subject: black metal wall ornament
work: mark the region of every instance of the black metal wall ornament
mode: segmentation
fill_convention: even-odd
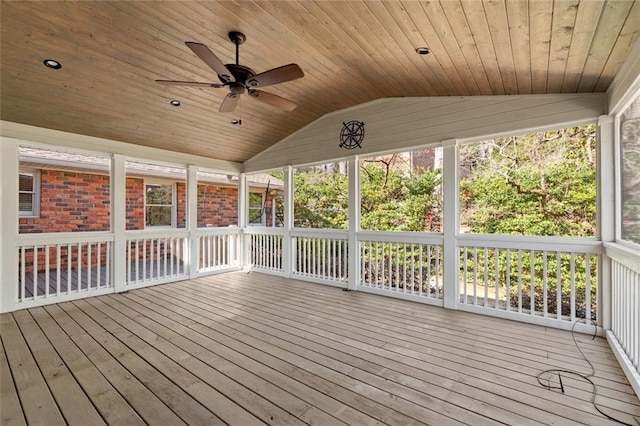
[[[364,138],[364,122],[356,121],[350,121],[346,122],[343,122],[343,127],[340,133],[340,147],[342,148],[349,149],[362,148],[361,144]]]

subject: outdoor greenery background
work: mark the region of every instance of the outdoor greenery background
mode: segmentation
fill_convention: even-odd
[[[594,237],[596,218],[595,155],[596,131],[595,124],[479,142],[460,146],[460,177],[461,231],[470,233]],[[442,217],[441,170],[437,161],[430,167],[411,167],[410,152],[369,158],[361,161],[361,225],[364,230],[440,232]],[[348,225],[348,183],[345,165],[337,163],[320,167],[297,168],[294,177],[294,227],[345,229]]]
[[[460,231],[464,233],[548,236],[591,237],[596,235],[596,125],[589,125],[488,140],[459,146],[460,171]],[[363,159],[360,163],[361,226],[364,230],[442,232],[442,175],[437,148],[432,148],[427,161],[417,162],[417,158],[425,158],[425,151],[380,156]],[[546,303],[548,313],[556,313],[557,287],[561,289],[562,314],[569,314],[570,254],[549,252],[544,269],[542,253],[535,253],[532,258],[522,257],[522,275],[515,267],[507,268],[507,256],[511,265],[517,265],[519,260],[517,251],[490,250],[485,261],[490,272],[488,285],[505,288],[505,283],[525,282],[526,288],[516,295],[511,287],[505,290],[512,304],[522,300],[525,309],[530,308],[532,299],[537,311]],[[294,175],[294,227],[344,229],[348,228],[348,183],[346,163],[334,163],[320,166],[297,168]],[[590,259],[588,271],[585,256],[574,257],[576,300],[575,309],[579,316],[584,316],[586,307],[586,282],[590,282],[592,318],[595,318],[597,263],[596,258]],[[473,261],[470,251],[460,257],[461,271],[473,271]],[[392,261],[393,253],[382,246],[374,258]],[[365,275],[380,266],[368,262]],[[557,262],[562,264],[560,281],[557,275]],[[542,297],[546,285],[547,303]],[[399,253],[406,258],[415,254]],[[389,285],[393,285],[393,277],[388,277]],[[480,263],[485,264],[482,252]],[[533,296],[530,285],[533,281]]]

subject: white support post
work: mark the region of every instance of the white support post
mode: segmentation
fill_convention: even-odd
[[[187,216],[187,229],[189,233],[189,243],[188,260],[189,274],[190,278],[194,278],[198,273],[198,266],[200,258],[197,230],[198,225],[197,220],[197,197],[198,171],[197,167],[191,165],[187,167],[187,180],[186,184],[187,206],[186,212]]]
[[[597,191],[598,202],[597,209],[597,235],[603,243],[615,241],[616,200],[615,193],[615,158],[614,117],[606,115],[601,115],[598,120],[597,144],[596,148],[597,152],[596,181],[598,186]],[[612,272],[610,259],[603,254],[599,270],[598,279],[599,286],[598,293],[597,315],[604,330],[611,330],[611,308]]]
[[[291,232],[293,228],[294,221],[293,214],[293,206],[294,202],[293,193],[293,168],[290,166],[285,166],[283,170],[284,174],[284,228],[282,262],[283,271],[285,276],[290,278],[293,271],[293,266],[295,261],[294,257],[295,251],[293,246],[293,242],[291,238]],[[271,210],[275,211],[275,207]]]
[[[112,259],[113,265],[113,272],[112,277],[115,292],[122,292],[126,290],[126,274],[129,267],[126,258],[126,183],[125,156],[118,154],[113,154],[111,162],[111,177],[110,181],[111,199],[111,224],[114,235],[113,255]]]
[[[240,229],[244,231],[246,229],[248,222],[248,189],[246,175],[242,172],[239,177],[238,188],[238,225]],[[241,267],[247,269],[249,266],[249,244],[250,244],[249,240],[250,236],[243,231],[241,241]]]
[[[0,147],[0,240],[0,312],[9,312],[15,310],[18,299],[18,253],[16,245],[18,234],[18,196],[19,188],[18,181],[19,167],[18,144],[3,138]]]
[[[443,275],[443,285],[444,293],[443,295],[444,307],[450,309],[456,309],[458,300],[459,266],[459,259],[457,248],[456,236],[458,231],[459,221],[458,167],[458,141],[454,139],[443,141],[443,233],[444,239],[443,262],[444,266]]]
[[[358,158],[356,155],[348,159],[348,182],[349,186],[348,215],[348,222],[349,226],[348,233],[348,290],[356,290],[359,283],[360,275],[360,254],[358,236],[358,232],[360,229],[360,174]]]

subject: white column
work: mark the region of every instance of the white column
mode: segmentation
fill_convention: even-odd
[[[18,179],[19,168],[18,143],[2,137],[2,142],[0,146],[0,251],[0,312],[9,312],[15,310],[18,297],[18,253],[17,248],[18,226],[18,194],[19,190]]]
[[[113,154],[111,164],[111,177],[110,181],[111,199],[111,224],[114,235],[114,244],[112,261],[113,263],[113,272],[112,276],[115,292],[121,292],[126,290],[125,280],[127,272],[130,266],[127,262],[126,257],[126,180],[125,157],[119,154]]]
[[[287,277],[291,277],[295,260],[295,251],[293,245],[293,241],[291,237],[291,232],[294,223],[293,212],[294,201],[293,192],[293,168],[290,166],[285,166],[283,170],[284,174],[284,218],[283,255],[282,264],[284,275]],[[275,203],[272,209],[275,212]]]
[[[598,126],[596,152],[597,163],[596,167],[597,197],[597,236],[604,242],[615,241],[616,204],[615,189],[615,152],[614,129],[614,117],[603,115],[598,118]],[[598,278],[599,285],[598,298],[598,311],[597,316],[600,320],[600,325],[606,330],[611,329],[611,291],[612,285],[611,276],[612,272],[610,259],[603,255]]]
[[[243,232],[241,240],[241,268],[249,268],[249,262],[250,236],[244,233],[248,223],[248,189],[246,175],[242,172],[239,176],[238,189],[238,226]]]
[[[348,290],[357,290],[357,286],[360,278],[360,255],[359,244],[357,236],[360,229],[360,195],[359,191],[360,185],[360,173],[358,157],[356,156],[348,158],[348,181],[349,185],[348,216],[348,271],[349,275],[348,282]]]
[[[444,268],[443,274],[444,296],[444,308],[457,309],[459,277],[459,259],[456,238],[459,222],[458,166],[458,149],[457,140],[453,139],[443,141],[443,224],[444,246],[444,256],[443,260]]]
[[[197,230],[198,225],[197,220],[197,194],[198,172],[197,167],[191,165],[187,167],[187,180],[186,185],[187,207],[186,211],[187,219],[186,227],[189,232],[189,250],[188,254],[189,264],[189,275],[191,279],[198,275],[198,265],[200,257]]]

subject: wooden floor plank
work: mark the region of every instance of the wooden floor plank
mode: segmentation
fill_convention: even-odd
[[[388,317],[386,309],[382,314],[377,312],[381,309],[373,310],[369,309],[364,317],[359,318],[368,318],[363,321],[365,322],[369,319],[373,320],[380,329],[383,334],[394,325],[385,324],[384,319]],[[575,367],[575,362],[578,361],[584,362],[580,357],[568,333],[561,330],[553,330],[555,331],[564,333],[564,339],[569,341],[568,350],[573,354],[569,357],[570,363],[561,364],[556,366]],[[444,335],[444,339],[448,344],[454,342],[456,338],[456,335],[461,335],[466,339],[469,337],[474,337],[473,339],[474,343],[481,341],[473,335],[469,333],[466,327],[461,331],[460,330],[456,331],[443,327],[446,332]],[[626,379],[618,365],[610,362],[605,365],[609,367],[614,366],[616,367],[612,370],[614,374],[607,375],[610,378],[616,378],[620,379],[613,385],[617,387],[619,383],[626,383]],[[533,338],[530,343],[526,343],[521,345],[510,344],[510,348],[517,348],[518,352],[525,354],[530,353],[529,349],[536,344],[535,340]],[[357,311],[358,306],[352,306],[349,318],[352,321],[358,318],[358,314],[353,312]],[[553,356],[549,356],[548,351],[538,357],[546,362],[555,359]],[[419,332],[419,337],[423,337],[427,334],[431,333],[427,330],[418,328],[415,332]],[[498,350],[497,355],[502,353],[503,346],[498,345],[494,348],[488,348],[492,350]],[[429,312],[438,312],[443,310],[431,307],[424,307],[427,308],[431,308]],[[328,299],[326,304],[320,306],[327,307],[326,309],[330,309],[331,302]],[[524,356],[523,360],[528,364],[528,360],[532,357],[530,356]],[[405,321],[399,320],[394,323],[400,323],[409,322],[410,318]],[[335,318],[336,314],[333,312],[330,313],[331,318]],[[372,299],[389,299],[379,296]],[[466,340],[461,340],[460,343],[466,345]],[[289,296],[289,300],[292,304],[296,302],[291,300],[291,296]],[[600,339],[605,346],[606,344],[605,339]],[[517,335],[527,334],[521,331],[520,331]],[[507,321],[506,324],[511,325],[512,321]],[[592,361],[597,366],[599,365],[597,361]],[[581,347],[584,351],[583,342],[581,342]],[[271,292],[273,291],[270,287],[267,291]],[[538,328],[542,328],[529,325],[529,327]],[[522,364],[524,362],[516,363],[514,365]],[[600,372],[603,370],[598,367],[598,371]],[[415,303],[411,303],[408,305],[416,305]],[[300,309],[305,310],[304,306]],[[567,356],[566,352],[563,357]],[[606,386],[606,382],[602,384]]]
[[[50,305],[44,308],[52,317],[66,332],[73,341],[127,401],[146,423],[171,426],[185,423],[171,410],[149,389],[131,373],[119,362],[121,353],[114,357],[108,352],[69,315],[69,311],[74,309],[72,305],[66,304]]]
[[[366,352],[373,352],[377,355],[386,358],[381,364],[385,364],[398,357],[396,353],[376,347],[376,345],[359,344],[353,343],[360,337],[354,336],[341,337],[338,335],[332,335],[331,331],[327,332],[319,332],[318,329],[324,326],[319,323],[313,323],[313,325],[308,327],[305,331],[309,333],[319,333],[325,337],[336,339],[351,346],[355,344]],[[465,369],[471,378],[475,376],[481,379],[481,384],[485,386],[492,381],[497,381],[495,387],[501,388],[500,377],[490,373],[476,372],[475,369],[457,365],[450,366],[451,363],[445,362],[445,369],[435,364],[428,368],[439,371],[441,376],[445,377],[455,374],[455,368],[461,369]],[[593,414],[585,413],[570,407],[576,402],[571,400],[565,407],[557,404],[553,404],[565,412],[567,417],[563,418],[565,423],[571,422],[569,415],[574,415],[588,424],[599,424],[601,418]],[[208,307],[202,306],[203,312],[215,312],[216,310],[223,309],[233,303],[227,296],[218,291],[210,298],[225,298],[221,305]],[[546,414],[538,410],[531,412],[539,416],[536,421],[545,422],[551,422],[561,420],[555,416]],[[535,393],[540,391],[539,387],[530,385],[532,393],[524,398],[523,402],[530,404],[536,402]],[[236,312],[231,313],[237,320],[237,315],[246,312],[256,312],[260,309],[254,305],[248,305]],[[204,295],[200,297],[198,293],[194,293],[197,300],[192,295],[191,303],[201,305],[203,299],[210,299]],[[172,301],[183,300],[185,297],[173,292],[167,297],[167,302]],[[516,389],[522,387],[523,383],[514,383],[512,381],[506,383]],[[252,322],[259,323],[265,319],[264,315],[263,317],[251,318]],[[589,410],[594,411],[590,404],[584,402],[584,408]],[[272,311],[279,315],[283,315],[283,308]],[[460,376],[460,380],[470,380],[464,376]],[[290,321],[290,324],[300,327],[300,323],[296,324]],[[302,317],[298,317],[301,323],[305,321]],[[181,292],[184,296],[185,289],[181,287]],[[556,399],[555,395],[551,395],[549,399]],[[163,291],[161,287],[153,290],[159,291]],[[342,332],[336,329],[337,334]],[[211,315],[205,313],[202,315]],[[548,401],[539,401],[544,402],[548,403]],[[187,289],[186,292],[191,291]]]
[[[454,356],[461,356],[466,359],[469,353],[468,338],[465,334],[449,332],[445,334],[441,332],[421,332],[396,326],[392,324],[380,324],[379,319],[374,317],[359,317],[355,314],[348,315],[337,313],[325,304],[320,304],[314,314],[333,320],[342,318],[347,323],[354,322],[362,329],[361,333],[372,335],[386,335],[387,344],[391,347],[393,343],[409,349],[415,348],[419,350],[425,336],[434,336],[428,340],[430,350],[440,347],[448,351]],[[548,367],[549,362],[555,360],[552,365],[556,368],[575,369],[581,365],[588,373],[588,366],[584,360],[572,358],[568,361],[555,358],[546,354],[531,354],[527,347],[520,345],[514,345],[493,347],[482,339],[474,339],[474,353],[486,355],[503,362],[500,368],[517,368],[521,373],[523,365],[527,366],[538,371]],[[613,386],[617,386],[625,380],[622,372],[617,364],[593,362],[598,373],[606,372],[610,376],[617,376],[618,380]],[[277,307],[279,298],[277,294],[266,294],[266,290],[255,290],[251,292],[261,301]],[[614,402],[607,403],[606,399],[610,395],[614,397],[618,391],[607,387],[602,387],[603,403],[617,409],[624,409],[624,407],[616,406]],[[309,306],[305,301],[296,302],[290,299],[286,302],[288,307],[297,305],[300,311],[308,312]],[[630,413],[638,415],[640,408],[640,404],[636,404]],[[574,356],[578,356],[578,351],[572,346]],[[445,341],[446,345],[439,344],[438,341]],[[286,297],[284,293],[279,297]],[[532,374],[534,370],[527,371]]]
[[[532,383],[530,386],[533,397],[539,393],[539,387],[536,381],[534,386]],[[531,381],[534,381],[535,374],[524,376]],[[568,400],[567,405],[571,407],[575,404],[575,401]],[[588,392],[585,390],[584,398],[590,397],[590,387]],[[244,310],[249,311],[255,311],[255,307],[248,307]],[[519,389],[521,386],[521,384],[515,383],[514,385],[514,389]],[[554,400],[556,399],[554,395],[547,395],[548,399]],[[631,407],[632,413],[636,412],[636,407]],[[220,294],[220,298],[226,296],[219,292],[216,292],[216,294]],[[584,383],[579,383],[584,387],[589,385]],[[244,298],[245,296],[248,292],[242,292]],[[478,369],[470,369],[477,375],[475,372]],[[321,324],[316,327],[322,327]],[[357,339],[361,339],[358,336]],[[489,377],[492,375],[490,373]],[[500,370],[497,371],[500,373]],[[262,298],[263,296],[259,296]]]
[[[76,424],[80,418],[86,424],[151,424],[392,425],[421,424],[614,425],[591,406],[591,388],[586,382],[566,377],[564,394],[542,388],[534,377],[541,370],[552,367],[579,368],[583,362],[568,331],[548,328],[358,292],[344,292],[340,289],[253,272],[217,275],[1,315],[2,424]],[[615,417],[634,425],[640,415],[640,404],[604,339],[577,333],[576,341],[595,366],[601,407]],[[69,411],[74,402],[78,411]]]
[[[228,422],[241,422],[245,424],[257,423],[254,416],[269,424],[297,424],[288,413],[268,402],[248,388],[242,386],[203,363],[192,363],[192,357],[182,349],[163,338],[151,330],[140,325],[141,318],[130,319],[112,307],[106,299],[81,301],[95,308],[90,315],[116,337],[122,336],[122,340],[129,347],[150,362],[165,375],[199,401]],[[312,406],[304,403],[295,404],[295,397],[289,394],[285,397],[291,400],[288,408],[300,416]],[[105,316],[96,316],[96,310],[101,311]],[[206,383],[215,384],[219,390],[213,388]],[[193,367],[192,371],[186,366]],[[127,332],[123,331],[127,326]]]
[[[261,336],[248,329],[243,329],[236,324],[217,327],[208,320],[206,325],[224,334],[224,328],[232,327],[236,330],[242,331],[247,335],[251,335],[262,340],[294,353],[302,354],[305,358],[361,381],[363,385],[377,387],[394,395],[410,400],[415,403],[419,404],[446,412],[450,416],[472,424],[492,424],[490,419],[475,415],[471,412],[462,409],[453,404],[446,404],[419,391],[411,390],[407,387],[389,381],[387,377],[379,377],[375,374],[368,374],[363,371],[359,373],[345,363],[332,361],[330,357],[326,357],[321,354],[305,350],[304,346],[290,346],[284,341],[276,341],[277,335],[273,334],[266,336]],[[195,319],[200,314],[196,311],[190,310],[190,318]],[[450,394],[449,390],[443,389],[441,396]],[[165,307],[172,306],[167,298],[164,302]],[[153,299],[155,303],[163,304],[161,299]],[[213,319],[216,314],[211,313],[206,319]],[[470,399],[463,403],[471,404],[474,402]],[[211,306],[214,311],[218,311],[218,306]],[[528,424],[526,419],[522,419],[522,424]],[[151,302],[150,297],[145,297],[146,301]],[[221,322],[225,322],[225,318],[221,316]],[[322,348],[318,350],[324,352],[327,348]],[[230,316],[235,321],[238,317]],[[377,371],[384,367],[378,366]]]
[[[33,356],[18,327],[12,314],[3,314],[0,325],[0,333],[4,342],[7,359],[20,399],[27,423],[31,425],[62,425],[66,423]]]
[[[160,372],[148,361],[134,352],[116,336],[104,329],[101,324],[85,313],[82,308],[86,302],[79,301],[80,308],[74,303],[66,303],[60,305],[86,332],[96,339],[111,356],[115,358],[156,396],[161,399],[174,414],[186,424],[205,424],[209,422],[215,422],[218,418],[178,387],[174,386],[172,382]],[[152,357],[153,353],[148,355]]]
[[[106,424],[65,364],[28,311],[22,310],[13,314],[17,324],[21,330],[34,358],[40,369],[43,377],[46,381],[59,409],[67,422],[73,424],[83,424],[102,425]]]
[[[216,339],[228,346],[241,348],[241,344],[260,350],[255,355],[270,365],[281,365],[293,377],[300,379],[309,378],[315,381],[315,385],[328,394],[361,411],[365,411],[383,422],[391,421],[392,423],[409,424],[419,423],[420,421],[410,416],[417,414],[413,412],[409,415],[384,404],[395,403],[405,406],[404,401],[396,400],[370,386],[363,386],[359,387],[347,377],[329,369],[311,362],[303,357],[296,354],[283,351],[273,345],[233,332],[233,340],[218,330],[200,323],[194,325],[193,330]],[[441,421],[447,424],[447,419],[436,416]],[[264,357],[265,353],[269,357]]]
[[[7,361],[2,336],[0,336],[0,424],[7,426],[16,425],[26,425],[26,421],[14,383],[11,371]]]
[[[145,423],[127,402],[91,362],[64,331],[43,308],[34,308],[29,311],[83,389],[93,404],[108,424],[117,425],[141,425]]]

